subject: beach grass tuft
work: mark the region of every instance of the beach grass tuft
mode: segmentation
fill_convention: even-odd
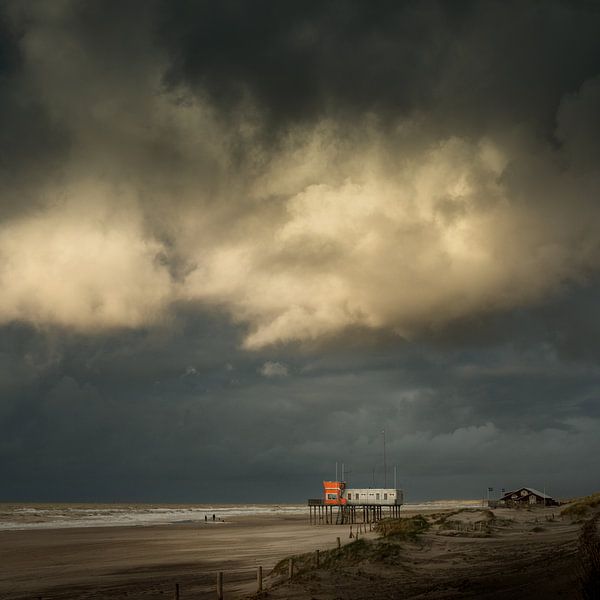
[[[419,535],[428,530],[431,526],[428,520],[423,515],[419,514],[414,516],[406,518],[390,519],[384,519],[378,522],[375,526],[375,531],[379,533],[380,537],[385,538],[390,538],[412,540],[417,539]]]
[[[564,508],[561,512],[561,516],[566,516],[575,519],[583,519],[594,509],[600,506],[600,493],[594,493],[594,494],[578,499]]]

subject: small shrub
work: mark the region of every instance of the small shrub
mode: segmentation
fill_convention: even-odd
[[[429,529],[430,525],[426,518],[421,515],[417,515],[409,518],[389,519],[384,519],[376,524],[375,529],[381,537],[388,538],[415,539],[420,534]]]

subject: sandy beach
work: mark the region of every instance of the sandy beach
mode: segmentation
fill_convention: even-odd
[[[280,558],[291,554],[335,547],[337,536],[343,533],[338,526],[309,527],[303,515],[239,516],[224,523],[190,523],[137,527],[95,527],[56,529],[34,529],[15,531],[0,531],[0,597],[9,600],[41,597],[47,599],[88,598],[97,599],[126,597],[136,599],[162,598],[173,592],[175,583],[180,582],[183,597],[214,597],[215,571],[224,570],[228,596],[253,590],[257,565],[262,565],[267,573]]]
[[[225,522],[202,522],[136,527],[97,527],[0,531],[0,597],[7,600],[87,598],[96,600],[123,598],[144,600],[174,597],[175,584],[179,582],[181,598],[214,598],[216,571],[224,571],[226,598],[252,597],[256,590],[256,567],[263,566],[269,598],[307,600],[390,598],[503,598],[539,597],[570,598],[577,581],[576,551],[581,524],[561,517],[559,508],[520,510],[499,509],[492,511],[473,508],[424,513],[430,522],[442,522],[419,536],[394,545],[390,556],[360,555],[347,526],[310,526],[304,515],[276,515],[240,516]],[[284,574],[270,573],[278,561],[292,555],[299,557],[296,580],[289,585]],[[326,567],[314,568],[311,557],[317,548],[322,551]],[[367,526],[360,539],[376,542],[378,535]],[[337,537],[342,540],[344,559],[336,559]]]

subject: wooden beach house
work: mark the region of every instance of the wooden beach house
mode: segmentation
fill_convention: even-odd
[[[498,505],[502,506],[511,507],[530,505],[545,506],[555,506],[559,504],[556,500],[545,493],[533,488],[523,487],[507,493],[502,496],[498,502]]]

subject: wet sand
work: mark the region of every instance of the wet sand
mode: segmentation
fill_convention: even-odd
[[[215,571],[224,570],[227,597],[233,597],[255,589],[256,567],[261,564],[267,573],[278,560],[290,554],[334,547],[341,528],[333,526],[309,527],[307,515],[274,515],[255,517],[238,517],[224,523],[198,523],[135,527],[117,527],[6,531],[0,531],[0,598],[10,600],[41,597],[47,599],[87,598],[95,600],[126,597],[133,600],[172,597],[175,583],[180,583],[183,598],[214,598]]]

